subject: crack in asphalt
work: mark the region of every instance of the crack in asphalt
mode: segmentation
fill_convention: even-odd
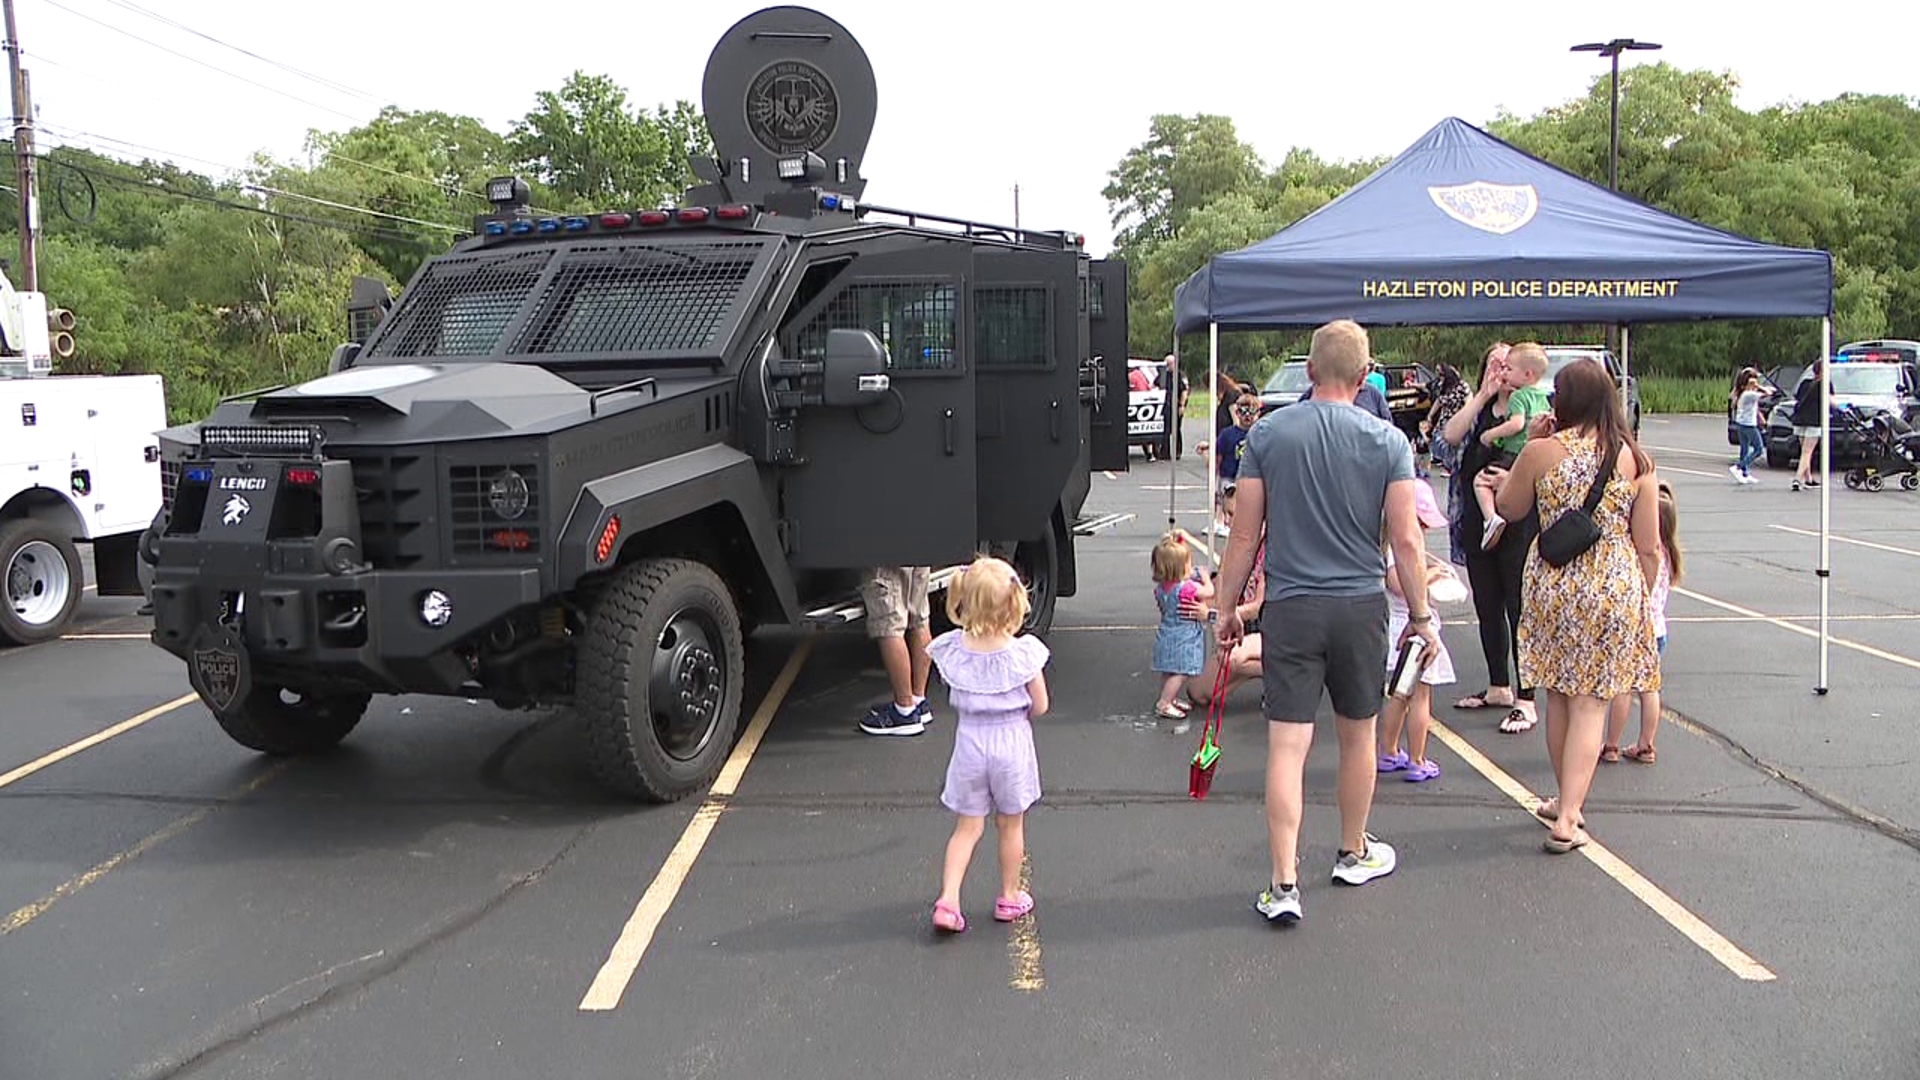
[[[1743,764],[1791,788],[1802,795],[1827,808],[1849,823],[1870,830],[1920,852],[1920,830],[1914,829],[1829,793],[1812,783],[1759,756],[1742,743],[1712,725],[1667,706],[1663,711],[1665,718],[1719,745]]]
[[[410,944],[396,950],[377,950],[295,981],[227,1014],[181,1050],[146,1063],[133,1072],[137,1080],[168,1080],[193,1072],[261,1036],[281,1028],[306,1015],[365,990],[397,972],[434,947],[458,936],[501,908],[510,898],[539,881],[578,847],[600,824],[596,822],[583,826],[545,862],[508,882],[505,886],[479,903],[423,929]],[[304,989],[314,989],[324,984],[323,988],[292,1001],[276,1011],[268,1012],[269,1002]],[[358,966],[362,969],[352,977],[327,983],[328,976]]]

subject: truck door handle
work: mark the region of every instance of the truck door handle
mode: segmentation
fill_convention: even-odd
[[[1056,399],[1051,402],[1049,419],[1051,440],[1056,443],[1060,441],[1060,402]]]
[[[951,408],[947,408],[944,412],[944,427],[945,453],[949,456],[953,456],[955,452],[955,411]]]

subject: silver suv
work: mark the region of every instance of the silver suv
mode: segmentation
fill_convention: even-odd
[[[1561,369],[1576,359],[1592,359],[1602,362],[1616,388],[1624,386],[1627,393],[1627,406],[1631,428],[1637,437],[1641,424],[1641,402],[1636,377],[1624,373],[1622,366],[1616,356],[1604,345],[1548,345],[1542,346],[1548,358],[1548,368],[1541,385],[1551,401],[1553,391],[1553,381]]]

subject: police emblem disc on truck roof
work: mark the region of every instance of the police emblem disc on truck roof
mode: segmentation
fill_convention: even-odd
[[[700,179],[726,192],[725,201],[761,203],[760,193],[787,189],[811,167],[842,196],[859,199],[866,184],[859,171],[877,111],[877,86],[867,54],[845,27],[822,13],[793,5],[763,9],[737,22],[723,36],[711,53],[703,80],[703,108],[718,160],[695,160],[692,164]]]

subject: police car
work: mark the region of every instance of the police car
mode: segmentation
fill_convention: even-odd
[[[1129,392],[1127,420],[1129,446],[1156,446],[1166,438],[1169,409],[1166,390],[1167,368],[1163,360],[1129,356],[1127,363]]]

